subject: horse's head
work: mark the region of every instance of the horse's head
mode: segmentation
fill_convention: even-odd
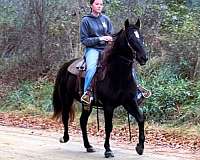
[[[134,55],[136,60],[138,61],[140,65],[145,65],[148,59],[147,57],[147,53],[144,46],[144,41],[143,37],[140,32],[139,29],[140,31],[140,20],[138,19],[136,23],[137,24],[130,24],[128,18],[125,22],[125,29],[126,39],[129,47],[132,53],[132,54],[136,54]]]

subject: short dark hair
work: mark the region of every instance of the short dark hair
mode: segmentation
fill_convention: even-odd
[[[93,4],[95,0],[90,0],[90,5],[92,5]]]

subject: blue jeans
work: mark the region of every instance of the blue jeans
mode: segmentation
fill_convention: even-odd
[[[84,54],[86,61],[87,66],[85,79],[84,88],[84,92],[88,90],[91,86],[91,82],[96,71],[97,64],[99,55],[102,50],[101,49],[89,48],[85,48],[85,52]]]
[[[136,85],[138,85],[138,80],[136,72],[134,68],[132,68],[132,75],[135,81],[136,81]],[[140,99],[142,95],[142,93],[138,88],[137,91],[137,98],[135,99]]]
[[[137,75],[135,69],[136,68],[132,68],[132,75],[134,79],[136,82],[136,84],[138,84],[138,80]]]

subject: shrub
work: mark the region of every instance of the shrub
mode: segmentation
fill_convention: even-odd
[[[199,89],[196,89],[199,87],[199,83],[189,81],[185,79],[178,77],[175,73],[175,68],[174,71],[171,67],[167,66],[163,66],[158,70],[153,71],[149,77],[143,81],[142,82],[146,87],[151,89],[153,93],[152,97],[145,103],[144,111],[146,112],[147,118],[149,120],[153,120],[157,122],[165,122],[171,120],[177,120],[182,119],[182,121],[187,121],[190,116],[194,116],[199,118],[200,114],[199,110],[197,106],[199,105]]]
[[[9,93],[5,101],[1,107],[1,110],[25,110],[28,108],[36,108],[32,110],[34,110],[36,109],[43,112],[47,111],[51,111],[52,106],[50,105],[52,104],[51,99],[53,89],[53,85],[50,83],[45,81],[41,81],[33,83],[34,82],[24,81],[26,82],[22,82],[18,89]]]

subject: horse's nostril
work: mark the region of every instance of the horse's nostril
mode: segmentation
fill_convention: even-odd
[[[145,63],[149,60],[148,59],[147,57],[144,57],[142,58]]]
[[[146,63],[147,60],[148,62],[148,57],[146,55],[144,59]]]

